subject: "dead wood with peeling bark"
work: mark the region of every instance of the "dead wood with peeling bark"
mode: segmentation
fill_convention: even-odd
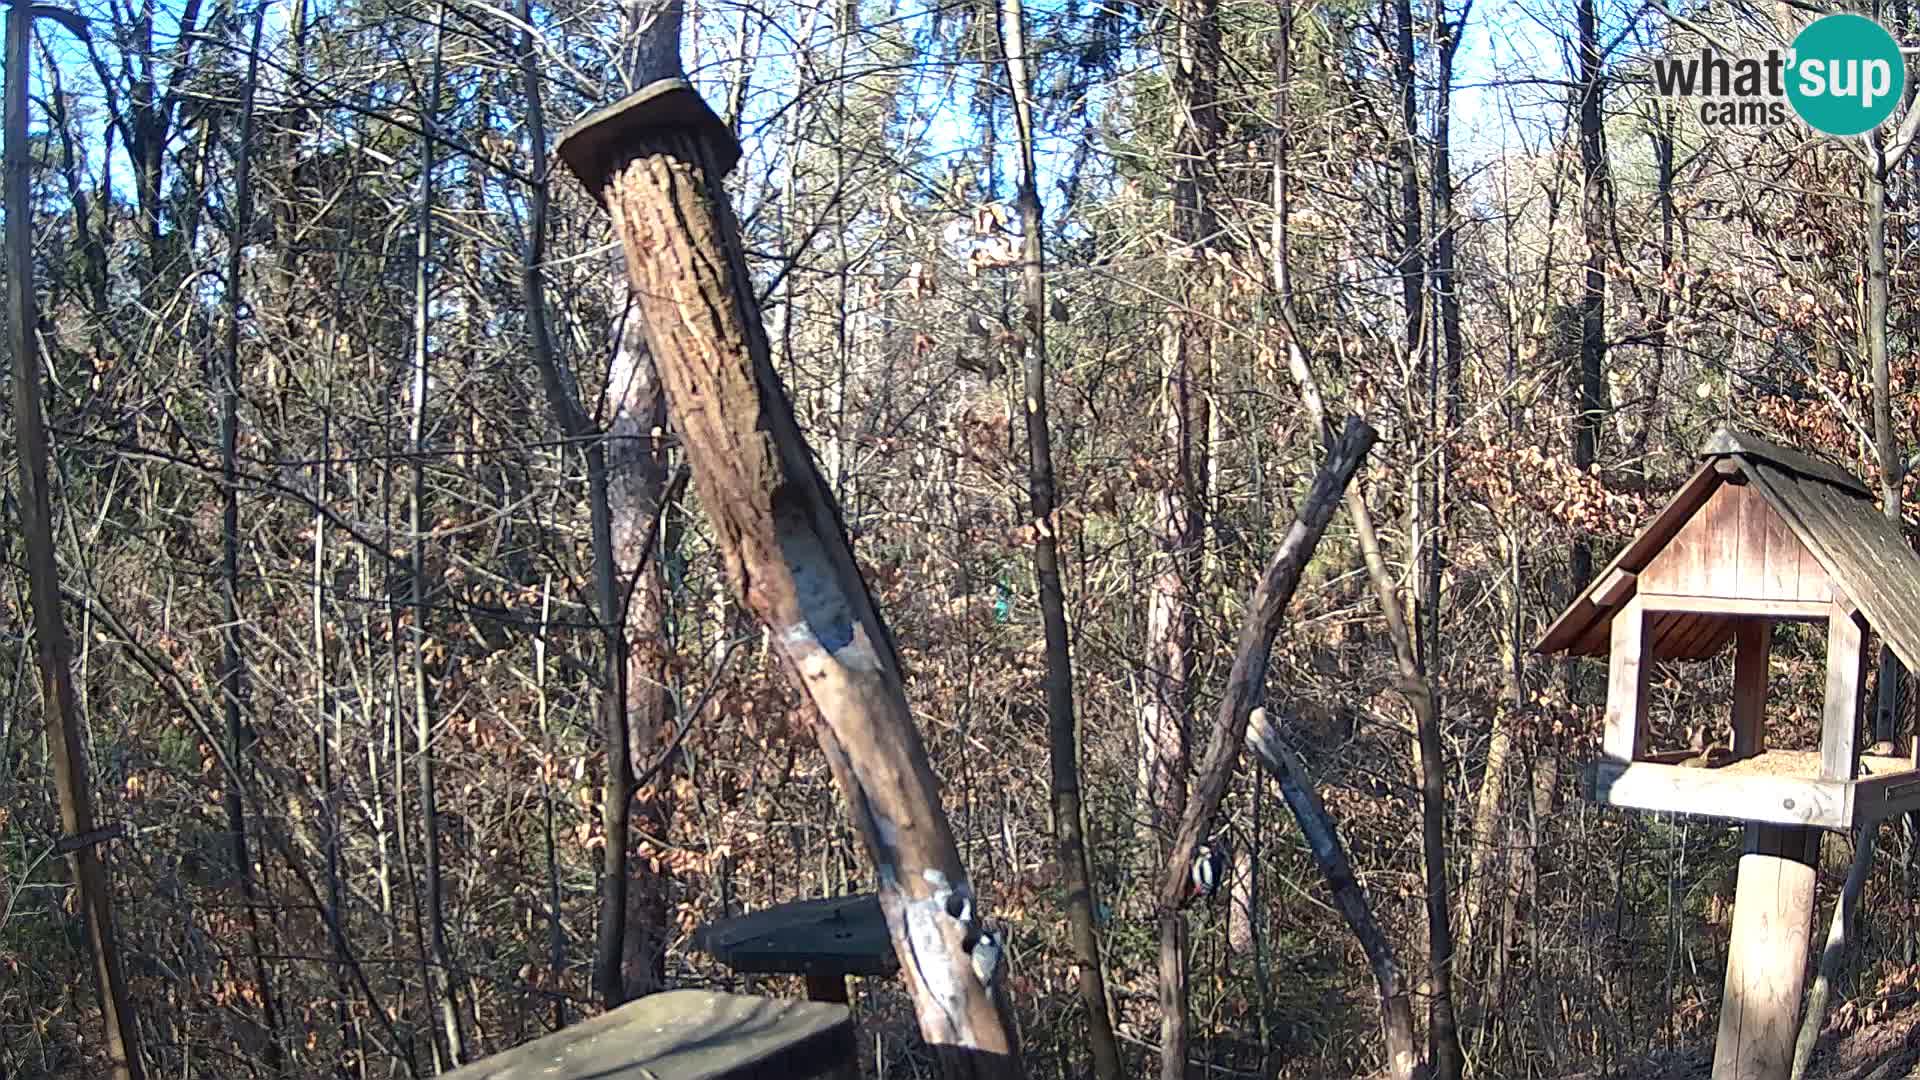
[[[772,646],[817,712],[816,732],[879,874],[880,898],[922,1030],[948,1076],[1020,1076],[1022,1071],[1010,1013],[994,990],[1002,969],[980,963],[997,946],[984,927],[940,799],[939,788],[905,696],[897,653],[855,563],[836,500],[815,467],[771,358],[733,213],[720,182],[732,158],[704,105],[688,91],[672,91],[664,112],[655,101],[645,124],[622,126],[598,176],[582,176],[610,211],[665,393],[734,592],[769,630]],[[606,137],[605,119],[579,127],[567,139]]]
[[[1244,740],[1280,788],[1333,895],[1336,906],[1359,941],[1372,969],[1381,1003],[1383,1029],[1386,1036],[1390,1076],[1397,1080],[1410,1080],[1418,1074],[1418,1060],[1410,1001],[1403,971],[1354,872],[1335,822],[1316,793],[1301,761],[1285,743],[1263,709],[1255,709],[1247,728]]]

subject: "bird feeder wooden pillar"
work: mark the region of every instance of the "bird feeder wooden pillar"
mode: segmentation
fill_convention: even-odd
[[[1859,751],[1867,631],[1875,630],[1911,671],[1920,657],[1920,559],[1881,512],[1865,484],[1828,462],[1723,428],[1701,449],[1702,465],[1676,496],[1548,629],[1535,651],[1607,658],[1609,679],[1600,757],[1583,777],[1586,797],[1617,806],[1714,816],[1747,822],[1713,1080],[1785,1080],[1789,1074],[1814,904],[1814,867],[1820,830],[1847,830],[1920,807],[1920,758]],[[1660,661],[1708,659],[1733,646],[1734,683],[1729,720],[1720,738],[1681,749],[1652,747],[1648,689],[1651,670]],[[1826,674],[1817,745],[1797,747],[1769,728],[1769,671],[1774,629],[1781,622],[1811,622],[1825,629]]]

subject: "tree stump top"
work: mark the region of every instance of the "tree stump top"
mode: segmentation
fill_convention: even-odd
[[[607,1013],[446,1074],[446,1080],[507,1080],[524,1077],[558,1080],[748,1080],[771,1077],[794,1080],[831,1074],[854,1060],[854,1035],[849,1010],[844,1006],[794,1000],[778,1000],[694,990],[675,990],[647,996]]]
[[[876,894],[864,894],[791,902],[757,912],[718,921],[696,930],[692,944],[736,972],[747,974],[793,974],[823,976],[886,976],[898,971],[898,960]]]
[[[679,131],[708,139],[722,176],[730,172],[741,157],[740,145],[727,124],[715,113],[685,79],[671,78],[655,81],[619,101],[591,112],[568,128],[555,150],[580,183],[605,205],[603,188],[610,172],[637,149],[636,144],[648,136]]]

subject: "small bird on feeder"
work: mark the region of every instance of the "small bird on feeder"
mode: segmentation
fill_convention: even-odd
[[[1211,899],[1216,895],[1225,877],[1227,859],[1225,849],[1218,841],[1209,839],[1198,844],[1189,873],[1189,895],[1194,898]]]

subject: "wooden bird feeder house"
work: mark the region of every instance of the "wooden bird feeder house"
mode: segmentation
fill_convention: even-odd
[[[1588,773],[1589,797],[1612,805],[1842,830],[1920,807],[1920,775],[1910,758],[1859,753],[1865,631],[1874,629],[1911,670],[1920,670],[1920,562],[1861,482],[1829,463],[1723,428],[1702,449],[1703,464],[1677,495],[1550,627],[1536,648],[1541,653],[1606,657],[1610,668],[1601,758]],[[1736,653],[1730,746],[1704,756],[1692,749],[1653,753],[1648,746],[1648,678],[1655,661],[1708,659],[1732,644]],[[1784,621],[1825,624],[1827,644],[1825,693],[1818,748],[1776,745],[1768,736],[1768,662],[1774,624]]]
[[[1783,1080],[1788,1074],[1805,971],[1819,829],[1845,830],[1920,807],[1920,772],[1914,757],[1860,753],[1866,631],[1876,632],[1910,670],[1920,670],[1920,561],[1859,480],[1828,462],[1723,428],[1702,447],[1702,465],[1675,497],[1546,631],[1536,652],[1607,658],[1609,675],[1601,758],[1584,775],[1587,798],[1616,806],[1714,816],[1748,823],[1737,883],[1732,941],[1713,1080]],[[1654,752],[1649,744],[1648,682],[1655,661],[1710,659],[1731,645],[1735,651],[1730,737],[1712,748]],[[1787,746],[1769,728],[1769,654],[1776,623],[1820,623],[1826,630],[1826,668],[1818,747]]]

